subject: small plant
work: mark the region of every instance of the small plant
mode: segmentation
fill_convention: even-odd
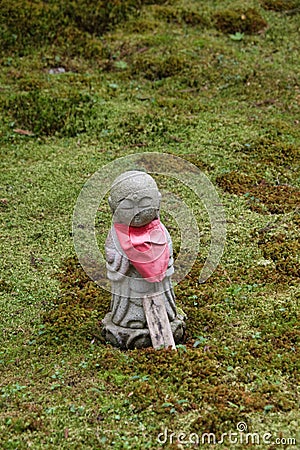
[[[235,41],[239,41],[243,40],[244,36],[244,33],[238,32],[234,33],[236,34],[231,34],[228,36],[232,39],[231,40]]]
[[[202,336],[197,336],[196,340],[193,345],[194,348],[199,347],[199,346],[207,343],[207,338],[206,338]]]

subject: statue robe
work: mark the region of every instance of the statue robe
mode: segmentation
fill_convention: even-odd
[[[107,238],[105,247],[106,251],[107,271],[108,277],[111,283],[112,294],[111,309],[111,319],[113,323],[119,326],[127,328],[147,328],[146,318],[143,308],[143,299],[145,295],[158,293],[163,296],[169,320],[171,322],[175,319],[176,315],[175,297],[171,282],[171,276],[174,272],[173,263],[173,255],[171,238],[166,228],[161,224],[167,240],[168,250],[168,260],[166,266],[165,276],[159,281],[151,282],[144,278],[134,266],[128,258],[120,243],[116,230],[112,227]]]

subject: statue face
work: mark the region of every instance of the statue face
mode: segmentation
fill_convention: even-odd
[[[111,188],[111,194],[109,200],[110,207],[114,215],[112,220],[116,223],[121,223],[136,227],[140,227],[146,225],[155,219],[159,217],[159,211],[161,194],[160,194],[155,181],[149,174],[139,171],[127,171],[120,175],[114,182]]]
[[[127,196],[119,201],[117,207],[114,212],[114,222],[121,223],[136,227],[140,227],[146,225],[158,217],[159,213],[160,193],[155,189],[149,189],[145,190],[143,189]]]

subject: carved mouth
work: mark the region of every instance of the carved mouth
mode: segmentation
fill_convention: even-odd
[[[142,220],[140,216],[141,215],[138,215],[134,216],[131,222],[134,223],[140,223]]]
[[[152,209],[148,209],[140,212],[133,216],[132,220],[131,221],[131,225],[136,226],[142,226],[147,224],[151,222],[156,216],[156,215]]]
[[[138,214],[136,215],[135,215],[131,221],[131,225],[134,226],[141,226],[145,225],[149,222],[148,217],[143,217],[142,215]]]

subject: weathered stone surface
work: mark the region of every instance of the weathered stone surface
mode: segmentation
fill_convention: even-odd
[[[103,327],[102,334],[106,340],[114,346],[122,349],[126,349],[143,348],[152,346],[149,330],[148,328],[136,329],[121,327],[113,323],[111,317],[111,313],[107,313],[105,317],[102,322]],[[173,320],[170,324],[174,339],[176,345],[183,341],[185,330],[185,325],[182,319],[179,315],[177,318]]]

